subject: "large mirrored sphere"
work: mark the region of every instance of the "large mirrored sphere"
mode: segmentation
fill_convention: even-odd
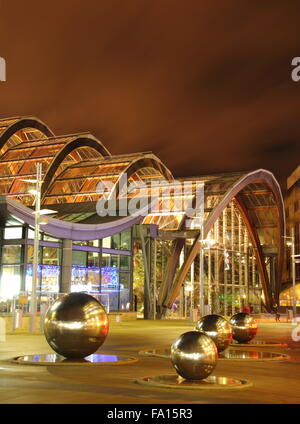
[[[191,331],[183,334],[171,345],[171,361],[178,374],[182,377],[188,380],[201,380],[209,376],[215,368],[218,357],[218,352],[215,344],[211,338],[205,334],[198,331]]]
[[[247,343],[255,337],[258,328],[257,323],[254,318],[250,315],[246,313],[238,313],[233,315],[230,320],[230,324],[232,325],[233,339],[241,343]]]
[[[197,322],[196,326],[196,330],[204,333],[210,337],[214,341],[219,352],[224,351],[229,345],[232,339],[232,327],[226,319],[219,315],[211,314],[212,315],[207,315],[203,317]]]
[[[84,293],[71,293],[56,300],[47,311],[44,324],[44,333],[47,341],[54,351],[67,358],[83,358],[95,352],[104,342],[107,336],[109,327],[108,318],[105,310],[101,304],[93,297]]]

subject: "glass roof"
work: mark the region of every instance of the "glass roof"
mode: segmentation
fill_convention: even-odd
[[[125,197],[117,183],[127,172],[131,191],[125,194],[129,200],[135,197],[138,192],[140,197],[149,199],[150,195],[148,187],[141,189],[141,183],[156,183],[162,187],[168,180],[172,180],[172,175],[156,156],[149,152],[111,156],[99,141],[87,133],[48,138],[39,129],[26,127],[16,130],[4,144],[0,161],[0,192],[11,196],[29,206],[34,205],[34,197],[27,192],[33,185],[23,179],[35,178],[37,163],[42,163],[42,174],[45,181],[43,189],[43,205],[88,205],[86,209],[77,214],[75,208],[67,213],[60,211],[60,217],[69,220],[83,220],[96,213],[95,204],[107,191],[99,190],[99,182],[110,182],[112,188],[119,197]],[[153,204],[149,215],[145,217],[144,223],[157,225],[162,229],[184,229],[185,217],[184,207],[172,211],[175,203],[187,199],[193,199],[196,193],[196,182],[204,182],[204,209],[205,219],[208,219],[224,198],[248,173],[227,173],[175,179],[190,184],[191,188],[189,196],[185,194],[174,196],[163,191]],[[273,244],[278,234],[278,226],[279,206],[271,189],[265,181],[254,181],[238,192],[239,200],[246,208],[248,215],[262,242]],[[0,119],[0,138],[10,126],[22,121],[25,127],[32,120],[34,127],[47,128],[35,118],[17,118]],[[86,139],[91,142],[76,145],[76,139]],[[167,203],[171,210],[166,210]]]
[[[125,172],[130,169],[129,167],[139,161],[141,161],[140,166],[135,170],[128,177],[129,182],[153,180],[155,178],[162,179],[162,175],[158,170],[143,163],[144,158],[150,153],[140,153],[136,154],[106,157],[96,161],[83,161],[70,166],[63,171],[55,180],[48,190],[44,200],[44,204],[67,203],[74,203],[90,201],[97,201],[104,193],[98,190],[97,187],[100,182],[108,182],[112,184],[116,184],[120,177]],[[156,158],[152,154],[149,156]]]
[[[4,119],[0,120],[0,156],[4,153],[10,148],[24,142],[32,141],[44,138],[52,132],[40,121],[36,120],[36,118],[30,117],[18,117],[16,118]],[[1,142],[1,137],[5,137],[6,130],[12,131],[14,132],[10,135],[8,139],[3,139],[4,143]],[[10,130],[11,127],[15,128]]]
[[[17,199],[22,200],[23,203],[29,205],[33,203],[33,197],[27,194],[28,190],[32,188],[30,183],[23,181],[23,179],[31,178],[35,178],[37,163],[41,163],[43,177],[46,173],[54,160],[64,147],[79,137],[78,135],[55,137],[50,139],[44,138],[33,143],[26,141],[8,149],[4,154],[0,160],[0,189],[2,193],[7,193],[14,194]],[[102,157],[100,153],[92,147],[82,146],[78,143],[78,148],[73,149],[59,164],[54,175],[58,174],[71,164],[86,160],[94,159]]]

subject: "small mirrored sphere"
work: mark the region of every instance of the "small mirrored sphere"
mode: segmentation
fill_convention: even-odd
[[[241,343],[246,343],[253,339],[257,332],[258,328],[256,320],[250,315],[246,313],[237,313],[231,317],[230,322],[232,326],[232,331],[233,339]]]
[[[93,297],[85,293],[71,293],[56,300],[47,311],[44,323],[44,333],[47,341],[54,351],[67,358],[83,358],[94,353],[104,342],[107,336],[109,328],[108,318],[104,307]]]
[[[211,314],[212,315],[207,315],[203,317],[197,322],[196,326],[196,330],[204,333],[210,337],[214,341],[219,352],[224,351],[229,345],[232,339],[232,327],[226,319],[219,315]]]
[[[215,368],[218,357],[218,352],[215,344],[211,338],[202,332],[196,331],[191,331],[183,334],[171,345],[171,361],[178,374],[182,377],[188,380],[201,380],[209,376]]]

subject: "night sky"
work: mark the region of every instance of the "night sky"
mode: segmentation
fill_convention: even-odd
[[[250,170],[262,167],[273,171],[284,189],[286,178],[299,163],[300,143],[300,84],[291,80],[292,58],[300,55],[300,0],[264,0],[251,1],[235,0],[85,0],[25,0],[1,0],[0,5],[0,55],[7,60],[7,82],[0,84],[0,117],[34,115],[46,122],[56,134],[67,134],[88,130],[101,140],[113,154],[153,150],[177,176],[196,175],[226,171]]]

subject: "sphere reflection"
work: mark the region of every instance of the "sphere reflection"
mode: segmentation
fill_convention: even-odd
[[[197,331],[191,331],[183,334],[171,345],[171,361],[178,374],[182,377],[188,380],[200,380],[209,376],[214,369],[218,358],[218,354],[216,346],[212,339],[205,334]]]
[[[216,345],[219,353],[220,352],[224,351],[229,345],[232,339],[232,330],[231,326],[227,320],[221,316],[214,314],[210,314],[212,315],[207,315],[203,317],[197,322],[196,326],[196,330],[204,333],[213,339]]]
[[[93,297],[84,293],[71,293],[67,295],[57,299],[48,310],[45,318],[44,327],[44,333],[47,341],[54,351],[67,358],[83,358],[95,352],[104,342],[107,336],[109,327],[108,318],[105,310],[101,304]]]
[[[241,343],[246,343],[254,338],[257,332],[258,328],[257,323],[252,316],[246,313],[238,313],[233,315],[230,320],[230,324],[232,325],[233,339]]]

